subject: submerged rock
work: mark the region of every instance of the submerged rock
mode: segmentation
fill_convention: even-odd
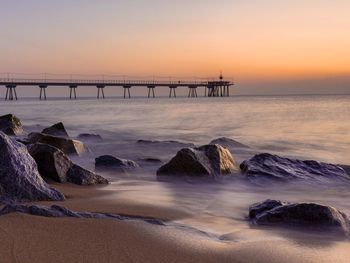
[[[49,127],[44,129],[42,132],[44,134],[60,137],[69,138],[69,136],[65,128],[63,123],[61,122],[58,123],[53,125]]]
[[[15,115],[11,114],[7,114],[7,115],[0,116],[0,131],[1,131],[6,134],[12,136],[12,135],[15,136],[22,135],[24,132],[21,122]]]
[[[102,137],[100,135],[96,134],[82,133],[83,134],[79,134],[77,138],[80,140],[85,141],[102,141]]]
[[[169,161],[169,162],[158,169],[157,174],[158,176],[167,175],[192,176],[210,176],[215,177],[215,176],[231,174],[237,172],[238,168],[236,163],[230,152],[225,148],[219,145],[206,145],[198,148],[185,148],[179,151],[174,158]]]
[[[114,157],[114,156],[109,155],[105,155],[99,157],[95,159],[95,166],[96,170],[113,170],[124,171],[129,169],[133,169],[139,167],[139,165],[135,162],[131,160],[128,160]]]
[[[88,149],[82,142],[75,140],[45,134],[39,133],[30,133],[28,137],[30,143],[41,143],[50,145],[55,147],[59,149],[65,153],[66,154],[75,154],[80,155],[88,151]]]
[[[330,179],[335,180],[350,181],[350,176],[346,174],[342,168],[336,165],[309,160],[304,161],[285,158],[266,153],[256,155],[249,160],[243,162],[240,166],[243,173],[251,179],[259,179],[263,178],[281,181],[286,181],[295,179],[304,180],[316,180],[321,181]]]
[[[209,144],[213,145],[216,144],[221,145],[228,148],[249,148],[248,146],[241,143],[232,139],[225,137],[220,137],[222,138],[218,138],[210,142]]]
[[[80,185],[107,184],[108,184],[108,180],[104,178],[73,163],[66,154],[57,148],[46,144],[36,143],[28,146],[28,150],[37,163],[40,174],[45,177],[50,178],[57,182],[63,183],[65,182],[69,182]]]
[[[58,218],[67,217],[77,218],[96,219],[103,219],[126,220],[140,220],[151,224],[160,225],[166,225],[160,220],[151,218],[135,217],[129,217],[120,215],[103,213],[78,212],[72,211],[62,206],[54,205],[50,207],[41,206],[37,205],[32,205],[10,204],[3,207],[0,211],[0,216],[5,215],[12,213],[22,213],[37,216]]]
[[[267,201],[251,206],[249,215],[251,220],[258,225],[278,225],[283,226],[310,227],[323,230],[336,230],[344,233],[348,233],[349,220],[344,213],[332,207],[313,203],[303,203],[289,204],[274,200],[267,200]]]
[[[40,176],[35,162],[28,152],[26,147],[22,144],[10,138],[0,131],[0,199],[5,200],[30,201],[52,200],[57,201],[65,200],[64,195],[55,189],[48,186]]]
[[[139,161],[149,163],[162,163],[162,161],[160,159],[156,158],[149,157],[147,158],[140,158]]]

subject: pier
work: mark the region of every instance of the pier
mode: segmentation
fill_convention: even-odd
[[[39,87],[39,100],[47,100],[47,92],[50,87],[67,87],[69,92],[67,95],[70,100],[74,100],[78,98],[77,88],[90,87],[95,87],[97,91],[96,99],[105,99],[105,94],[104,89],[107,87],[112,87],[124,89],[124,99],[130,99],[132,96],[132,90],[135,88],[146,88],[148,98],[156,98],[156,91],[158,88],[169,89],[169,98],[176,98],[176,90],[179,88],[184,88],[188,89],[188,98],[196,98],[199,96],[198,89],[204,89],[203,96],[208,97],[230,97],[230,87],[234,85],[234,81],[225,80],[221,74],[218,79],[196,80],[159,80],[154,79],[150,80],[116,79],[105,79],[103,76],[101,79],[77,78],[72,78],[68,79],[62,78],[35,78],[16,78],[10,77],[4,78],[0,78],[0,86],[5,87],[6,91],[5,96],[5,100],[18,100],[18,97],[16,89],[18,87]]]

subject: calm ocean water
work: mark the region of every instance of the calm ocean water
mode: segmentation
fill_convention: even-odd
[[[74,136],[81,132],[97,132],[116,141],[124,141],[141,139],[164,140],[177,140],[199,144],[204,144],[217,137],[224,136],[235,139],[250,146],[258,151],[265,151],[303,158],[313,158],[318,160],[339,163],[350,163],[350,95],[342,96],[243,96],[227,98],[207,98],[189,99],[185,98],[169,99],[110,99],[102,100],[88,99],[75,101],[61,100],[40,101],[32,99],[13,102],[0,101],[0,115],[10,112],[18,115],[26,126],[34,126],[38,124],[45,126],[62,120]]]
[[[250,146],[250,149],[234,149],[233,154],[238,162],[250,157],[257,152],[270,152],[282,155],[323,161],[335,163],[350,164],[350,95],[345,96],[246,96],[226,98],[170,99],[109,99],[103,100],[87,99],[74,101],[60,100],[41,101],[30,99],[13,102],[0,101],[0,114],[14,113],[20,118],[28,131],[39,131],[44,127],[62,120],[72,137],[84,132],[98,133],[105,139],[101,142],[89,144],[92,154],[73,160],[90,169],[94,169],[94,158],[103,154],[112,154],[119,157],[132,159],[137,161],[145,157],[159,158],[164,162],[173,156],[183,146],[167,144],[137,144],[136,140],[175,140],[194,143],[198,145],[207,143],[215,138],[223,136],[230,137]],[[252,229],[246,219],[249,205],[270,198],[293,202],[316,202],[333,206],[350,214],[350,194],[348,185],[326,185],[304,184],[269,185],[258,187],[230,178],[224,182],[196,184],[185,182],[158,182],[156,176],[156,171],[160,164],[146,164],[136,171],[125,175],[115,174],[105,174],[113,183],[103,189],[112,193],[104,198],[125,200],[138,206],[153,207],[157,209],[167,209],[186,216],[178,218],[177,223],[192,225],[203,230],[223,234],[235,232],[231,237],[235,240],[290,238],[288,233],[264,232],[258,235],[256,230]]]

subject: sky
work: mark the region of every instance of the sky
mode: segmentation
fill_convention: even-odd
[[[127,1],[109,0],[31,0],[0,0],[0,73],[23,73],[30,74],[43,73],[99,75],[103,74],[141,76],[170,76],[174,78],[193,77],[217,77],[221,70],[226,78],[235,78],[237,92],[243,94],[350,93],[350,1],[346,0],[179,0],[131,0]]]

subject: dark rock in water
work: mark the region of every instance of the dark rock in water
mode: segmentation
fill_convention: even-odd
[[[75,164],[73,164],[70,168],[67,173],[67,182],[80,185],[88,185],[105,184],[109,184],[108,180],[103,177],[83,168]]]
[[[113,156],[109,155],[105,155],[99,157],[95,159],[95,166],[96,170],[114,170],[121,171],[121,172],[129,169],[133,169],[139,167],[139,165],[135,162],[134,161],[117,158]]]
[[[34,201],[49,200],[60,201],[65,199],[64,195],[55,189],[48,186],[43,180],[39,174],[36,163],[35,162],[28,152],[26,147],[22,144],[10,138],[0,131],[0,195],[0,199],[4,200],[27,201]]]
[[[258,215],[262,213],[270,210],[276,207],[278,207],[286,204],[288,203],[284,203],[278,200],[271,200],[269,199],[265,201],[264,202],[255,204],[250,207],[249,210],[249,217],[252,219],[256,217]]]
[[[249,160],[243,162],[240,166],[243,173],[251,179],[269,179],[281,181],[286,181],[295,179],[304,180],[322,181],[327,180],[335,180],[348,181],[350,180],[350,176],[346,174],[342,168],[336,165],[309,160],[304,161],[285,158],[274,155],[263,153],[255,156]]]
[[[29,145],[30,143],[30,141],[26,138],[16,138],[16,141],[25,145]]]
[[[294,204],[282,203],[280,201],[268,200],[262,203],[253,205],[250,209],[250,218],[256,225],[278,225],[285,226],[306,227],[324,230],[332,229],[344,233],[348,233],[349,220],[345,214],[332,207],[313,203],[298,203]]]
[[[217,139],[216,139],[210,142],[209,144],[213,145],[216,144],[221,145],[228,148],[249,148],[248,146],[241,143],[232,139],[224,137],[222,137]]]
[[[108,180],[102,177],[75,164],[60,150],[52,146],[46,144],[36,143],[28,146],[28,150],[37,163],[40,174],[45,177],[50,178],[57,182],[63,183],[65,182],[69,182],[80,185],[104,184],[108,184]]]
[[[64,207],[56,205],[52,205],[51,207],[48,207],[36,205],[32,205],[28,206],[29,205],[13,204],[9,204],[5,206],[0,210],[0,216],[5,215],[12,213],[22,213],[31,215],[36,216],[48,217],[57,218],[69,217],[74,218],[99,219],[106,219],[121,220],[119,221],[126,220],[140,220],[151,224],[160,225],[166,225],[160,220],[151,218],[135,217],[130,217],[121,215],[113,214],[82,212],[74,212]]]
[[[88,149],[82,142],[75,140],[49,135],[44,134],[40,133],[30,133],[28,137],[31,144],[32,143],[41,143],[50,145],[55,147],[59,149],[65,153],[66,154],[75,154],[80,155],[88,151]]]
[[[69,138],[69,136],[65,128],[63,123],[61,122],[58,123],[53,125],[50,127],[46,128],[41,132],[44,134],[60,137]]]
[[[206,145],[198,148],[185,148],[179,151],[174,158],[169,161],[169,162],[158,169],[157,175],[161,176],[162,175],[197,176],[210,176],[215,177],[215,176],[231,174],[237,172],[238,168],[234,159],[229,151],[225,148],[219,145]]]
[[[156,158],[141,158],[138,160],[142,162],[153,163],[162,163],[162,161],[160,159]]]
[[[83,133],[84,134],[79,134],[77,138],[80,140],[85,141],[83,140],[88,141],[102,141],[102,137],[101,136],[97,134],[93,134]]]
[[[172,145],[192,147],[195,145],[191,143],[188,143],[181,142],[170,140],[166,141],[148,140],[138,140],[137,143],[140,144],[157,145],[164,145],[164,144],[168,145]]]
[[[20,121],[15,115],[11,114],[7,114],[7,115],[0,116],[0,131],[1,131],[6,134],[12,136],[16,136],[21,135],[24,133],[22,125]]]

